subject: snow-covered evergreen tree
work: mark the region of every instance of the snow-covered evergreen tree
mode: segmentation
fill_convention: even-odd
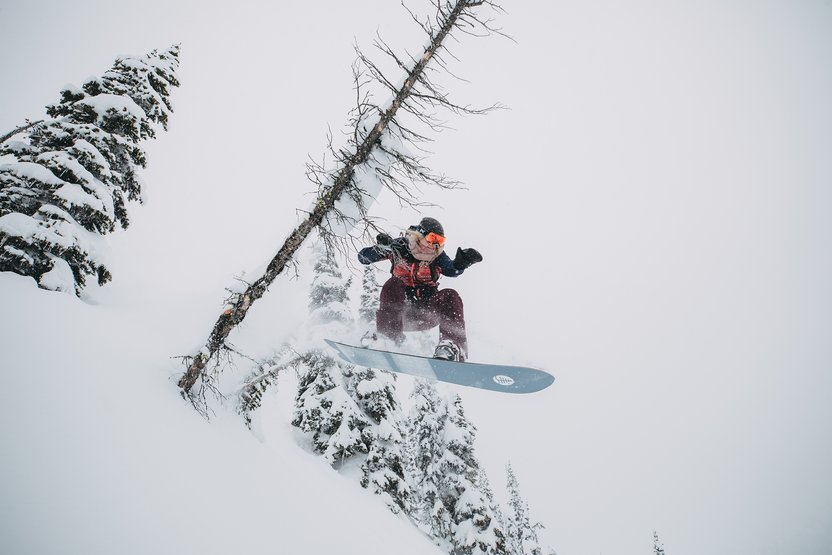
[[[374,264],[369,264],[364,267],[362,283],[362,293],[360,299],[359,316],[361,321],[365,323],[371,323],[375,322],[377,311],[379,307],[379,293],[380,287],[376,275],[377,270]]]
[[[665,551],[663,545],[660,541],[658,535],[656,531],[654,531],[653,536],[653,555],[665,555]]]
[[[509,495],[507,515],[505,521],[508,551],[513,554],[524,555],[542,555],[544,551],[537,531],[544,526],[540,523],[531,523],[528,501],[520,494],[519,482],[510,464],[506,467],[507,487]]]
[[[319,376],[324,386],[318,385],[315,389],[321,395],[327,388],[337,383],[344,384],[341,369],[351,372],[350,367],[336,365],[334,359],[325,352],[322,345],[301,354],[294,346],[287,343],[281,346],[271,359],[258,364],[240,389],[238,411],[244,418],[247,425],[251,426],[251,413],[260,407],[264,393],[275,384],[280,373],[289,368],[295,368],[304,380],[310,380],[307,385],[314,383],[314,378],[322,371],[325,375]],[[309,293],[309,305],[310,314],[305,331],[311,343],[316,343],[322,335],[342,333],[352,325],[352,316],[348,307],[351,278],[344,280],[336,260],[321,243],[312,246],[314,260],[312,281]],[[235,302],[239,292],[232,291],[230,303]],[[336,373],[331,375],[328,371],[337,366]],[[320,437],[313,440],[320,441]]]
[[[320,324],[327,325],[334,323],[349,325],[354,321],[349,305],[349,292],[353,278],[344,279],[333,253],[327,252],[322,245],[315,245],[316,260],[313,271],[315,275],[311,286],[309,306],[311,324]]]
[[[394,511],[408,508],[409,488],[404,475],[405,457],[393,374],[372,369],[354,367],[335,360],[330,350],[320,344],[320,338],[342,335],[349,329],[353,321],[349,306],[349,287],[352,279],[344,280],[332,253],[318,248],[310,297],[311,347],[288,363],[298,369],[301,377],[292,424],[311,436],[312,448],[336,468],[360,455],[363,459],[359,461],[362,472],[361,485],[383,496]]]
[[[127,201],[141,201],[141,183],[136,169],[147,164],[140,142],[155,137],[154,124],[166,129],[172,107],[169,98],[170,88],[179,85],[177,78],[179,47],[173,46],[165,50],[152,52],[144,56],[117,59],[112,68],[100,77],[88,80],[81,88],[70,86],[61,91],[61,101],[47,107],[48,119],[24,128],[0,144],[0,271],[11,271],[34,278],[42,288],[80,293],[88,276],[95,276],[100,285],[112,279],[103,257],[102,235],[112,232],[116,226],[128,228]]]
[[[406,425],[408,453],[408,473],[413,482],[412,516],[425,532],[436,538],[449,537],[451,528],[450,519],[439,498],[439,492],[442,485],[442,477],[439,464],[445,451],[444,431],[447,419],[447,403],[440,398],[434,383],[426,380],[418,380],[411,396],[413,403]]]
[[[476,555],[507,554],[504,531],[500,527],[491,508],[493,501],[487,498],[479,483],[480,473],[479,463],[474,454],[475,426],[465,416],[461,398],[456,394],[448,412],[448,421],[445,432],[447,451],[443,465],[448,481],[442,493],[445,504],[450,510],[454,524],[451,554],[456,555]]]
[[[414,391],[414,405],[408,421],[409,454],[414,486],[414,517],[438,544],[454,555],[506,554],[505,536],[494,508],[494,502],[487,484],[482,481],[483,474],[473,451],[476,428],[465,416],[461,398],[457,395],[451,400],[438,394],[433,383],[421,382]]]
[[[329,464],[338,467],[343,461],[361,453],[368,453],[368,442],[364,431],[372,424],[349,393],[349,382],[355,368],[335,360],[329,349],[322,344],[321,337],[342,333],[351,326],[352,318],[347,306],[349,301],[349,280],[344,280],[333,253],[326,251],[320,243],[313,247],[315,260],[313,270],[314,275],[310,289],[309,298],[310,319],[307,323],[307,347],[286,364],[296,367],[300,378],[292,424],[310,436],[313,450],[323,456]]]
[[[478,486],[490,504],[489,506],[493,515],[495,526],[501,530],[504,538],[504,542],[507,542],[506,534],[507,536],[506,518],[503,510],[499,503],[495,500],[492,488],[484,468],[480,467],[478,475]],[[507,543],[506,544],[506,551],[510,553]]]
[[[329,464],[337,468],[357,454],[366,454],[369,450],[369,428],[372,424],[349,393],[347,380],[353,369],[343,365],[322,349],[312,349],[301,355],[296,360],[301,375],[292,424],[311,436],[313,450],[322,455]]]
[[[401,415],[395,388],[395,376],[389,372],[368,368],[357,367],[352,377],[354,395],[361,409],[372,421],[371,435],[367,457],[362,467],[363,476],[360,484],[379,494],[386,496],[388,505],[396,512],[400,509],[410,512],[410,487],[405,476],[406,459],[404,442],[401,429]]]
[[[259,363],[240,389],[239,394],[239,404],[237,408],[238,412],[243,418],[247,427],[252,428],[252,414],[262,406],[263,398],[267,390],[276,385],[280,373],[296,363],[297,353],[290,345],[284,344],[272,357]]]

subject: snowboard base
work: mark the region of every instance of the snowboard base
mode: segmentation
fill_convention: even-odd
[[[451,361],[440,359],[353,346],[326,339],[326,343],[336,351],[343,360],[355,365],[380,369],[453,384],[506,393],[532,393],[545,389],[553,383],[555,378],[550,374],[538,369],[516,366]]]

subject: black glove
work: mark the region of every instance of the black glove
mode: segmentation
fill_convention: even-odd
[[[463,248],[458,248],[454,260],[454,266],[459,270],[464,270],[473,264],[482,261],[483,259],[482,255],[475,249],[471,248],[461,249]]]
[[[389,247],[393,241],[392,237],[385,233],[379,233],[376,238],[377,244],[383,247]]]
[[[378,253],[383,256],[387,256],[392,249],[392,245],[393,241],[392,237],[385,233],[379,233],[376,238],[376,245],[374,245],[374,250]]]

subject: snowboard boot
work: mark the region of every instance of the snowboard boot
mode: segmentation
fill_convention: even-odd
[[[461,351],[457,344],[449,340],[441,340],[435,349],[433,358],[459,362],[463,361]]]

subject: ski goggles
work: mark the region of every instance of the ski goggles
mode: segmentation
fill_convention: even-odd
[[[446,240],[445,237],[433,232],[429,232],[425,237],[428,242],[434,245],[443,246]]]
[[[444,245],[446,240],[445,237],[434,232],[429,232],[420,226],[411,226],[410,229],[417,232],[424,237],[427,242],[433,245],[440,246],[440,247]]]

